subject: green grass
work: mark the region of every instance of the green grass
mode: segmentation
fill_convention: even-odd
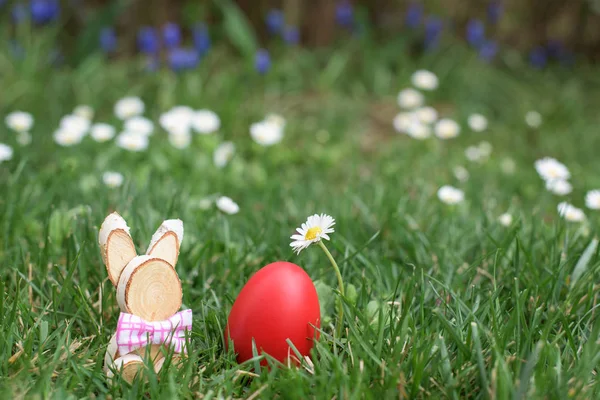
[[[288,51],[275,57],[274,69],[265,78],[254,75],[249,62],[240,61],[224,49],[215,49],[198,70],[177,76],[170,73],[144,74],[133,61],[108,64],[93,56],[74,69],[52,70],[30,60],[15,63],[5,56],[0,59],[1,115],[20,108],[34,113],[33,145],[19,148],[12,133],[0,126],[0,141],[15,146],[14,160],[0,164],[0,390],[1,398],[133,398],[242,398],[594,398],[599,396],[600,338],[597,304],[600,257],[592,242],[598,231],[598,215],[589,210],[586,225],[565,223],[555,211],[559,199],[546,192],[533,167],[533,161],[548,154],[564,162],[572,170],[574,190],[568,199],[581,208],[585,191],[600,187],[600,169],[598,123],[597,70],[585,65],[572,71],[533,72],[520,66],[494,68],[481,64],[462,49],[453,47],[416,60],[402,57],[400,42],[376,50],[353,43],[331,52]],[[130,224],[138,251],[142,251],[163,218],[182,218],[186,234],[177,267],[183,283],[184,305],[195,310],[192,350],[180,370],[168,367],[145,383],[108,382],[102,371],[103,355],[118,318],[115,290],[107,278],[97,243],[98,226],[111,210],[118,210]],[[248,278],[262,266],[280,259],[300,264],[311,277],[335,289],[337,280],[325,256],[314,246],[295,256],[289,246],[289,236],[309,214],[327,212],[338,221],[329,247],[340,266],[345,282],[357,288],[357,298],[344,300],[344,340],[332,341],[335,305],[328,301],[322,335],[313,354],[314,368],[274,368],[256,372],[253,361],[238,366],[233,353],[224,350],[223,330],[231,304]],[[98,121],[115,122],[111,105],[127,93],[142,96],[152,119],[176,103],[209,108],[221,115],[222,129],[214,136],[195,136],[193,146],[181,152],[170,147],[163,132],[154,132],[149,151],[136,155],[86,138],[80,146],[62,149],[51,141],[59,118],[81,102],[95,106]],[[437,72],[442,84],[427,100],[463,125],[461,137],[450,141],[416,141],[394,132],[390,123],[397,110],[395,96],[418,66]],[[288,120],[284,142],[272,148],[260,148],[250,141],[248,126],[270,112],[279,112]],[[230,196],[242,207],[239,214],[231,216],[200,208],[201,199],[221,194]],[[222,140],[234,140],[238,152],[223,171],[212,166],[212,149]],[[490,160],[482,165],[469,163],[463,153],[465,146],[487,140],[494,146]],[[442,184],[453,184],[465,190],[466,202],[453,208],[442,204],[435,195]],[[480,134],[469,132],[464,121],[471,112],[482,112],[491,120],[488,132]],[[122,172],[127,179],[121,188],[112,190],[101,185],[101,174],[108,169]],[[538,131],[526,128],[522,115],[535,108],[545,117]],[[453,166],[466,165],[472,178],[461,184],[452,177]],[[516,217],[512,227],[504,228],[496,220],[507,209]],[[507,176],[499,166],[508,157],[516,161],[516,173]]]

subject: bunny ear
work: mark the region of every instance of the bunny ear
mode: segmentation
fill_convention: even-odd
[[[181,242],[183,238],[183,222],[178,219],[174,219],[170,220],[165,220],[153,235],[146,254],[166,261],[174,267],[176,265],[179,253]]]
[[[106,266],[107,271],[110,281],[116,286],[122,271],[129,262],[137,256],[133,241],[129,233],[129,228],[124,219],[117,213],[115,212],[106,217],[102,224],[99,233],[99,243],[103,260]]]

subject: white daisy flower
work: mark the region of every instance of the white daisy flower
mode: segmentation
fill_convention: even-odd
[[[397,101],[399,106],[404,109],[414,109],[420,107],[424,104],[424,98],[423,94],[416,90],[411,88],[401,90],[397,96]]]
[[[415,119],[414,115],[410,112],[399,112],[394,118],[392,123],[395,130],[399,133],[407,133],[408,129]]]
[[[438,198],[444,203],[450,205],[456,205],[464,200],[464,192],[461,190],[454,187],[447,185],[443,185],[445,186],[440,187],[437,193]]]
[[[536,170],[542,179],[546,180],[559,180],[557,179],[568,180],[570,177],[570,173],[567,167],[563,164],[553,158],[547,157],[536,161],[534,165]]]
[[[220,127],[221,122],[217,114],[210,110],[205,109],[199,110],[194,113],[191,123],[195,131],[201,134],[209,134],[217,131]]]
[[[90,128],[91,124],[89,120],[83,117],[77,115],[71,114],[72,115],[67,115],[61,118],[59,125],[61,130],[65,130],[73,133],[77,135],[85,136]]]
[[[469,180],[470,175],[468,171],[465,167],[461,166],[457,166],[453,168],[453,173],[456,179],[461,182],[465,182]]]
[[[13,158],[13,149],[9,146],[5,144],[1,143],[0,144],[0,163],[4,161],[7,161]]]
[[[17,135],[16,139],[18,143],[22,146],[25,146],[31,144],[32,140],[32,136],[29,132],[25,131],[21,132],[18,132]]]
[[[438,121],[435,126],[434,131],[435,129],[435,134],[438,138],[443,139],[449,139],[457,137],[460,133],[460,128],[459,124],[455,121],[451,119],[447,118],[443,118]]]
[[[557,208],[559,215],[569,222],[581,222],[585,220],[585,216],[584,211],[566,202],[559,203]]]
[[[572,185],[568,181],[561,179],[557,179],[551,180],[546,181],[546,189],[552,193],[556,195],[563,196],[567,195],[572,192]]]
[[[116,132],[115,127],[109,124],[105,123],[95,123],[91,128],[90,132],[90,136],[97,142],[105,142],[110,140],[115,137]]]
[[[21,111],[15,111],[8,114],[5,118],[5,122],[8,127],[14,131],[19,132],[29,132],[33,126],[34,122],[33,116],[29,113]]]
[[[136,116],[126,120],[124,123],[124,130],[133,133],[142,134],[140,135],[148,136],[152,134],[154,129],[154,123],[150,120],[142,116]]]
[[[64,147],[69,147],[81,143],[85,135],[85,131],[73,129],[68,129],[61,127],[53,133],[53,137],[56,143]]]
[[[140,152],[146,150],[149,144],[148,137],[144,135],[139,134],[125,131],[119,134],[116,141],[117,146],[129,151],[136,152]]]
[[[513,218],[511,214],[509,213],[505,213],[501,215],[500,215],[498,219],[501,225],[505,226],[506,227],[510,226],[512,224]]]
[[[142,100],[138,97],[125,97],[116,102],[114,108],[114,112],[118,119],[124,120],[140,115],[144,112],[145,106]]]
[[[216,204],[217,208],[223,212],[230,215],[236,214],[238,213],[240,208],[239,207],[237,203],[236,203],[230,198],[226,196],[221,196],[216,200]]]
[[[414,114],[419,121],[424,124],[432,124],[436,122],[438,118],[438,114],[434,107],[426,106],[416,109],[414,112]]]
[[[253,123],[250,127],[250,134],[253,140],[257,143],[262,146],[270,146],[279,143],[283,138],[283,130],[281,126],[276,124],[272,122],[264,121]]]
[[[486,141],[481,141],[478,146],[480,153],[483,158],[487,158],[491,155],[493,147],[490,143]]]
[[[483,157],[481,153],[480,148],[477,146],[468,146],[465,150],[464,152],[465,156],[469,161],[476,162],[480,161]]]
[[[94,115],[94,110],[91,106],[87,105],[77,105],[73,111],[73,114],[87,119],[88,120],[92,120]]]
[[[232,142],[224,142],[219,145],[215,151],[213,155],[213,160],[215,165],[219,168],[224,168],[233,156],[235,152],[235,146]]]
[[[600,210],[600,189],[596,189],[596,190],[589,191],[586,195],[585,199],[586,207],[593,210]]]
[[[192,138],[191,134],[189,132],[185,132],[183,133],[179,133],[169,134],[168,137],[170,144],[174,147],[181,150],[186,148],[190,146]]]
[[[525,117],[525,121],[528,126],[534,128],[538,128],[542,123],[542,118],[539,112],[535,111],[530,111],[526,113]]]
[[[122,174],[118,172],[108,171],[103,174],[102,180],[103,179],[104,184],[110,188],[115,188],[119,187],[123,184],[124,178]]]
[[[192,108],[185,106],[177,106],[160,115],[159,123],[169,134],[189,134],[191,129],[192,121],[195,112]]]
[[[480,114],[476,113],[471,115],[468,118],[468,124],[471,129],[472,130],[476,132],[482,132],[486,130],[488,125],[488,121],[486,117]]]
[[[412,83],[416,88],[429,91],[437,89],[439,82],[437,77],[434,73],[427,70],[418,70],[414,72],[411,78]]]
[[[408,128],[406,132],[409,136],[415,139],[420,140],[424,140],[431,137],[431,129],[429,126],[422,123],[418,121],[413,121]]]
[[[301,225],[301,227],[296,229],[297,233],[291,236],[292,241],[290,245],[297,254],[314,243],[321,241],[321,239],[330,240],[329,234],[334,232],[334,228],[335,222],[334,218],[326,214],[315,214],[308,217],[307,221]]]

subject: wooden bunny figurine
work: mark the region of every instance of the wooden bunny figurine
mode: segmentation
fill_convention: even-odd
[[[192,319],[191,309],[178,312],[182,303],[182,287],[175,268],[183,235],[183,223],[179,219],[165,220],[154,234],[145,255],[138,256],[126,222],[118,213],[115,212],[106,217],[99,231],[99,245],[109,278],[117,290],[117,300],[121,311],[117,326],[117,330],[110,342],[105,355],[105,371],[110,378],[115,371],[120,371],[124,379],[131,382],[140,369],[144,367],[144,358],[149,354],[157,373],[164,363],[164,346],[172,347],[175,353],[185,353],[185,331],[191,331]]]

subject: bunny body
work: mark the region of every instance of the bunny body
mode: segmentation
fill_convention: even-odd
[[[149,344],[137,347],[127,353],[123,351],[122,341],[132,340],[132,333],[140,337],[139,326],[133,325],[127,332],[120,331],[123,317],[129,314],[151,324],[170,327],[168,320],[173,318],[182,305],[182,293],[181,284],[175,268],[183,235],[183,224],[181,220],[165,220],[154,234],[145,255],[137,255],[126,221],[118,213],[112,213],[104,220],[99,233],[99,243],[109,278],[116,288],[119,306],[123,314],[119,318],[118,331],[111,339],[105,355],[105,371],[111,377],[114,370],[120,370],[126,380],[131,381],[143,366],[145,357],[149,356],[153,363],[155,371],[158,372],[164,362],[164,355],[161,349],[164,345],[150,340]],[[185,315],[191,327],[191,312]]]

